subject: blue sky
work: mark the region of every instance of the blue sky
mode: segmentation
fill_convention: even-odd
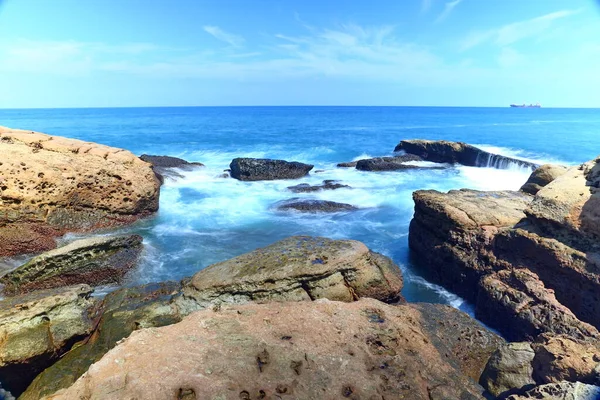
[[[544,106],[567,107],[600,107],[600,5],[590,0],[169,0],[0,0],[0,108],[61,107],[228,105],[412,105],[503,106],[515,102],[541,102]]]

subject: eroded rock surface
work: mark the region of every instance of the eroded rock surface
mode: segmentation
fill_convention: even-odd
[[[290,162],[282,160],[246,158],[236,158],[230,163],[231,177],[243,181],[275,180],[282,179],[295,179],[300,178],[306,175],[313,169],[313,165],[306,164],[298,162]]]
[[[195,313],[175,325],[138,331],[108,353],[71,387],[47,398],[54,399],[92,398],[96,399],[131,398],[158,399],[168,398],[213,399],[274,399],[287,397],[302,399],[378,398],[443,399],[481,399],[482,388],[461,373],[453,363],[453,356],[436,348],[432,333],[421,328],[421,313],[410,305],[390,306],[372,299],[364,299],[353,303],[322,301],[315,302],[258,304],[222,307],[219,311],[206,310]],[[222,356],[226,354],[235,354],[235,359]]]
[[[524,342],[519,342],[515,343],[509,343],[500,347],[496,351],[490,358],[483,372],[479,381],[486,390],[495,397],[503,397],[518,392],[533,388],[537,384],[533,378],[533,369],[532,362],[535,356],[535,353],[530,343]]]
[[[116,237],[102,236],[77,240],[65,246],[44,253],[35,257],[28,262],[0,278],[0,284],[4,285],[4,293],[10,295],[26,293],[35,290],[61,287],[83,283],[93,286],[108,284],[119,284],[126,273],[135,266],[142,249],[142,237],[138,235]]]
[[[279,203],[276,207],[277,210],[282,211],[294,211],[306,213],[324,213],[345,212],[358,210],[358,208],[350,204],[344,203],[340,203],[326,200],[306,199],[293,198]]]
[[[508,397],[507,400],[524,400],[528,399],[547,400],[598,400],[600,397],[600,387],[581,383],[579,382],[560,382],[550,384],[542,385],[528,391],[522,395],[513,395]]]
[[[129,223],[158,210],[159,183],[150,166],[128,151],[92,143],[34,132],[0,127],[0,150],[4,156],[0,165],[0,256],[40,252],[56,247],[54,237],[69,231],[81,231]]]

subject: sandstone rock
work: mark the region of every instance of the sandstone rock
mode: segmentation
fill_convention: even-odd
[[[300,178],[308,174],[313,167],[312,165],[305,164],[298,162],[290,162],[282,160],[244,158],[243,158],[236,158],[230,163],[231,177],[239,180],[246,181],[271,180],[284,179],[295,179]]]
[[[203,167],[204,164],[197,162],[189,162],[180,158],[168,156],[147,155],[143,154],[140,159],[151,164],[154,171],[161,183],[164,183],[164,177],[179,178],[183,176],[173,169],[179,169],[188,170],[199,167]]]
[[[48,250],[57,246],[52,238],[68,231],[80,231],[129,223],[142,216],[148,215],[158,210],[159,183],[149,165],[127,151],[102,145],[33,132],[0,127],[0,147],[3,157],[0,167],[0,256],[4,256]]]
[[[475,313],[477,317],[491,326],[505,333],[505,337],[510,341],[532,340],[542,333],[566,334],[574,338],[584,339],[600,336],[596,328],[579,320],[569,309],[557,301],[552,290],[547,290],[536,274],[526,269],[513,269],[500,271],[483,277],[480,283]]]
[[[182,317],[172,302],[173,297],[177,295],[181,287],[180,283],[170,282],[153,284],[132,288],[124,288],[108,294],[97,308],[96,316],[98,320],[92,335],[85,340],[36,377],[26,390],[19,398],[23,400],[36,400],[71,385],[95,362],[101,359],[103,355],[117,344],[120,340],[129,336],[133,331],[144,328],[169,325],[180,321]]]
[[[67,351],[75,343],[93,330],[93,323],[89,313],[96,301],[89,297],[92,291],[90,287],[85,285],[79,285],[66,288],[45,290],[0,301],[0,380],[4,388],[16,395],[23,391],[36,375]]]
[[[325,200],[305,199],[293,198],[279,203],[276,207],[277,210],[282,211],[295,211],[307,213],[329,213],[340,212],[355,211],[359,209],[352,205],[344,203],[339,203]]]
[[[513,395],[508,397],[507,400],[523,400],[527,399],[550,400],[596,400],[600,398],[600,387],[599,387],[578,382],[561,382],[550,384],[542,385],[528,391],[522,395]]]
[[[312,185],[305,183],[293,186],[288,187],[287,189],[295,193],[307,193],[320,191],[325,190],[334,190],[342,188],[350,188],[350,186],[341,184],[334,180],[324,180],[321,185]]]
[[[459,142],[442,141],[420,140],[402,140],[393,151],[404,151],[407,153],[417,155],[427,161],[455,164],[456,163],[468,166],[483,167],[506,168],[511,165],[515,165],[527,168],[536,169],[538,165],[525,161],[495,154],[490,153],[465,143]]]
[[[403,284],[400,269],[388,258],[372,251],[360,242],[349,240],[334,240],[316,237],[297,236],[282,240],[271,245],[220,263],[214,264],[198,272],[183,289],[183,295],[177,299],[182,315],[218,303],[243,303],[250,302],[315,300],[321,298],[343,301],[352,301],[365,296],[385,301],[395,301],[401,298],[400,293]]]
[[[491,394],[495,397],[502,397],[525,390],[533,388],[536,384],[532,376],[533,370],[531,363],[535,355],[530,343],[522,342],[509,343],[497,349],[495,353],[491,356],[480,378],[479,383]]]
[[[351,303],[325,301],[293,303],[253,304],[223,308],[219,311],[204,310],[191,315],[178,324],[160,328],[151,328],[138,331],[108,353],[72,386],[47,399],[91,398],[96,399],[133,398],[153,399],[176,398],[205,399],[274,399],[287,397],[301,399],[377,398],[444,399],[481,399],[482,388],[470,379],[464,377],[432,343],[431,337],[421,329],[418,312],[409,305],[391,306],[369,299]]]
[[[385,171],[404,170],[427,169],[442,169],[445,167],[426,167],[407,164],[405,163],[409,161],[422,161],[422,158],[414,155],[405,155],[393,157],[380,157],[361,160],[357,162],[356,169],[364,171]]]
[[[522,186],[520,190],[527,193],[534,195],[541,189],[557,178],[562,175],[567,171],[566,167],[560,165],[548,164],[544,164],[538,168],[531,174],[526,183]]]
[[[123,237],[96,237],[77,240],[65,246],[47,252],[35,257],[28,262],[0,278],[0,283],[4,285],[4,293],[10,295],[26,293],[34,290],[60,287],[83,283],[95,286],[107,284],[119,284],[126,273],[135,266],[139,255],[142,249],[142,237],[138,235],[132,235]]]

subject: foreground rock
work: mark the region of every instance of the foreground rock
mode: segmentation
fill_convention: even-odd
[[[68,231],[82,231],[130,223],[141,217],[149,215],[158,209],[159,183],[150,166],[128,151],[102,145],[33,132],[0,127],[0,151],[4,155],[0,167],[0,256],[40,252],[57,247],[54,238]]]
[[[539,166],[533,163],[505,156],[490,153],[468,144],[460,142],[421,140],[402,140],[393,151],[404,151],[410,154],[416,155],[427,161],[442,163],[459,164],[467,166],[482,167],[490,167],[504,169],[514,165],[525,168],[535,169]]]
[[[280,211],[296,211],[306,213],[329,213],[355,211],[359,208],[349,204],[323,200],[303,199],[293,198],[279,203],[276,208]]]
[[[312,185],[305,183],[293,186],[288,187],[287,189],[295,193],[310,193],[325,190],[334,190],[344,188],[350,188],[350,186],[342,184],[334,180],[324,180],[321,185]]]
[[[55,364],[38,376],[23,395],[22,399],[38,399],[70,385],[93,363],[97,361],[120,340],[128,336],[136,329],[173,324],[189,313],[207,308],[218,309],[223,304],[236,304],[252,302],[285,301],[307,301],[325,298],[333,300],[353,301],[367,296],[386,301],[401,301],[402,278],[400,269],[388,258],[368,250],[364,244],[354,241],[307,237],[291,237],[272,245],[211,266],[199,272],[183,286],[173,283],[122,289],[108,295],[97,309],[97,327],[91,337],[65,355]]]
[[[549,400],[596,400],[600,398],[600,387],[576,382],[560,382],[540,386],[530,390],[522,395],[513,395],[508,397],[507,400],[524,400],[528,399]]]
[[[164,177],[178,178],[183,176],[173,169],[189,170],[204,166],[204,164],[197,162],[189,162],[180,158],[168,156],[149,155],[143,154],[140,159],[151,164],[155,173],[161,182],[164,182]]]
[[[0,284],[4,285],[4,293],[10,295],[21,294],[36,290],[61,287],[83,283],[95,286],[110,284],[120,284],[125,274],[135,266],[142,249],[142,237],[138,235],[119,237],[97,237],[77,240],[65,246],[47,252],[35,257],[28,262],[0,278]]]
[[[89,334],[93,328],[93,323],[90,317],[91,310],[96,302],[90,296],[92,289],[84,284],[67,288],[40,291],[0,301],[0,380],[4,389],[16,394],[24,390],[33,378],[69,349],[77,341]]]
[[[207,310],[193,314],[179,323],[168,327],[147,329],[136,332],[106,355],[71,387],[48,398],[55,399],[90,398],[99,399],[127,398],[254,399],[296,398],[301,399],[377,398],[444,399],[481,399],[482,388],[462,374],[458,366],[466,361],[456,359],[446,346],[436,347],[445,340],[423,329],[421,312],[409,305],[390,306],[374,300],[365,299],[354,303],[332,302],[328,301],[223,307],[219,312]],[[222,356],[235,353],[235,362],[229,357]]]
[[[558,177],[563,175],[567,170],[565,166],[550,164],[545,164],[536,169],[530,176],[525,184],[521,188],[520,190],[526,193],[534,195],[540,190]]]
[[[306,175],[313,169],[313,165],[306,164],[298,162],[290,162],[282,160],[243,158],[236,158],[230,163],[231,177],[243,181],[275,180],[282,179],[295,179],[300,178]]]

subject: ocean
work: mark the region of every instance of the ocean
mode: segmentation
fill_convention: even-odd
[[[130,285],[184,278],[211,264],[233,257],[292,235],[312,235],[360,240],[372,249],[391,257],[403,270],[405,282],[403,294],[407,300],[445,303],[469,312],[473,309],[464,300],[425,280],[411,259],[408,247],[408,228],[413,212],[412,192],[421,189],[449,190],[463,188],[486,190],[519,189],[531,171],[514,166],[504,170],[456,166],[441,170],[409,170],[394,172],[366,172],[336,167],[337,163],[370,157],[392,155],[395,145],[402,139],[441,139],[467,142],[492,152],[542,163],[550,162],[572,165],[592,159],[600,153],[600,111],[591,109],[544,109],[403,107],[178,107],[173,108],[57,109],[0,110],[0,125],[91,141],[130,150],[136,154],[170,155],[204,163],[206,168],[183,172],[180,179],[166,181],[161,191],[160,210],[156,216],[122,229],[121,233],[139,232],[144,238],[145,248],[140,267],[127,279]],[[219,177],[235,157],[273,158],[315,164],[310,176],[294,181],[243,182]],[[274,203],[293,197],[314,198],[353,204],[361,210],[348,213],[310,215],[275,212]],[[316,184],[328,179],[338,180],[352,188],[295,195],[286,188],[301,183]],[[15,265],[22,259],[4,261]],[[77,236],[68,235],[62,240],[70,240]],[[114,288],[103,288],[101,294]]]

